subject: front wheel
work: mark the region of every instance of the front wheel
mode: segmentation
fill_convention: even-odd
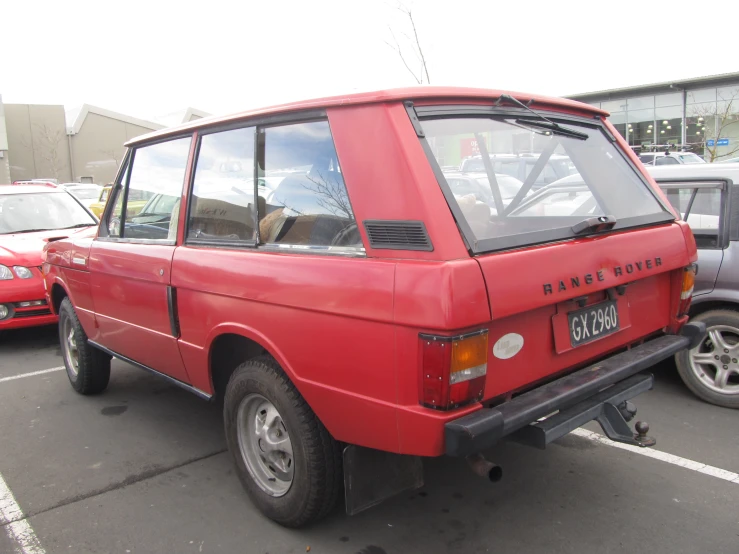
[[[98,394],[105,390],[108,384],[110,375],[110,356],[88,344],[87,336],[78,319],[69,298],[64,298],[60,304],[59,313],[59,332],[61,349],[67,374],[73,388],[79,393],[85,395]]]
[[[676,353],[676,364],[682,380],[695,395],[708,402],[722,407],[739,408],[739,313],[731,310],[712,310],[693,317],[692,321],[705,322],[707,330],[707,335],[703,342],[694,349]]]
[[[233,457],[241,482],[254,504],[268,517],[285,526],[298,527],[316,521],[329,513],[337,503],[342,482],[341,456],[339,447],[273,358],[263,356],[243,363],[233,373],[227,386],[224,403],[224,422],[228,447]]]

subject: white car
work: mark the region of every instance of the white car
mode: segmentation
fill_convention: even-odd
[[[94,184],[74,183],[65,183],[57,186],[63,188],[73,195],[84,205],[89,209],[91,205],[98,201],[102,187]]]
[[[638,154],[640,160],[643,164],[655,166],[685,164],[702,164],[707,162],[695,153],[678,151],[676,152],[664,151],[666,152],[648,152]]]

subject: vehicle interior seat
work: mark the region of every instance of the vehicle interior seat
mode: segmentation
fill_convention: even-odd
[[[269,196],[265,211],[260,211],[264,216],[260,221],[260,240],[265,243],[284,243],[306,245],[332,245],[347,227],[354,224],[343,178],[340,172],[328,169],[328,163],[315,163],[309,172],[290,176],[282,180],[273,193]]]

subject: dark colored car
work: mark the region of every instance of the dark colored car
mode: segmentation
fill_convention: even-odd
[[[348,513],[355,513],[401,491],[423,484],[422,458],[447,455],[466,458],[475,472],[490,479],[500,478],[500,469],[481,455],[509,435],[540,448],[595,418],[612,439],[641,447],[653,444],[642,425],[635,434],[627,422],[635,415],[626,401],[651,388],[652,377],[639,372],[702,339],[702,325],[686,323],[697,255],[693,237],[602,111],[578,102],[473,89],[421,87],[314,100],[190,123],[132,139],[94,238],[49,242],[44,265],[49,302],[60,318],[61,349],[71,386],[81,394],[102,393],[108,385],[113,355],[206,399],[222,399],[225,435],[238,475],[251,500],[265,515],[285,525],[299,526],[328,515],[343,493]],[[503,201],[504,179],[484,168],[484,182],[450,183],[441,168],[450,150],[480,134],[510,145],[522,135],[547,147],[507,203]],[[566,156],[582,176],[581,184],[596,201],[590,213],[518,212],[551,156]],[[143,191],[163,196],[129,217],[127,199]],[[547,206],[571,202],[565,197],[543,197]]]
[[[675,208],[691,227],[698,247],[698,269],[690,314],[692,320],[705,323],[708,329],[708,337],[693,350],[680,352],[676,357],[676,364],[682,380],[698,397],[717,405],[739,409],[739,163],[728,163],[648,168]]]

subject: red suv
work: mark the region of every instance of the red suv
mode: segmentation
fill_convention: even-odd
[[[347,511],[353,514],[396,492],[423,484],[421,457],[447,455],[467,457],[474,470],[495,480],[501,471],[479,454],[509,435],[539,447],[596,418],[610,437],[634,444],[651,445],[643,424],[635,434],[626,422],[636,413],[629,399],[652,387],[652,377],[639,372],[702,339],[704,327],[686,323],[695,271],[696,246],[688,226],[680,220],[601,110],[577,102],[484,90],[424,87],[314,100],[187,124],[132,139],[95,238],[57,241],[47,245],[44,268],[50,304],[59,315],[62,350],[71,385],[82,394],[100,393],[108,384],[112,356],[154,373],[205,399],[222,398],[226,437],[243,485],[260,510],[283,525],[300,526],[328,514],[344,486]],[[441,168],[460,164],[462,145],[475,139],[484,163],[477,181],[489,187],[489,197],[451,189]],[[541,153],[513,196],[502,197],[490,156],[518,153],[517,144]],[[530,192],[551,157],[567,158],[577,173]],[[152,200],[147,212],[128,213],[127,199],[147,193]]]

